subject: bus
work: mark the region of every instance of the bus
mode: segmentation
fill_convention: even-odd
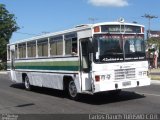
[[[148,76],[148,61],[146,60],[145,49],[144,30],[144,26],[136,23],[118,22],[103,22],[101,23],[79,25],[71,29],[66,30],[58,32],[50,33],[18,41],[7,45],[7,67],[10,74],[11,80],[17,83],[23,83],[26,89],[29,90],[34,86],[50,88],[66,91],[71,99],[77,99],[81,93],[93,94],[108,91],[114,91],[115,94],[120,92],[122,89],[139,87],[144,86],[150,85],[150,79]]]

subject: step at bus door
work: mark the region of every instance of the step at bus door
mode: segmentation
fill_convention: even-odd
[[[91,91],[92,89],[92,82],[90,70],[92,70],[89,68],[91,68],[90,64],[89,55],[89,49],[88,49],[90,41],[89,42],[89,38],[84,38],[86,39],[81,39],[80,42],[80,59],[81,63],[80,61],[81,67],[81,85],[82,91]]]

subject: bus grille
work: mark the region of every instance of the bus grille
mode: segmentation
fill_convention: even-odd
[[[121,69],[115,70],[115,80],[127,79],[131,79],[136,77],[135,70],[135,68],[130,68],[132,69]]]

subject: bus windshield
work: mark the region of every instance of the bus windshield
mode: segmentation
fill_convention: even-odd
[[[94,46],[94,58],[95,62],[118,62],[123,61],[140,60],[145,59],[145,48],[144,41],[143,37],[139,36],[135,36],[133,35],[129,36],[115,35],[96,35],[94,38],[93,42]]]

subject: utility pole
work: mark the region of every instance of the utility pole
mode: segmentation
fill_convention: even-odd
[[[151,19],[158,18],[158,17],[153,15],[147,14],[143,15],[145,16],[140,16],[146,18],[149,20],[148,23],[149,21],[148,26],[148,33],[147,38],[150,38],[151,26]]]

